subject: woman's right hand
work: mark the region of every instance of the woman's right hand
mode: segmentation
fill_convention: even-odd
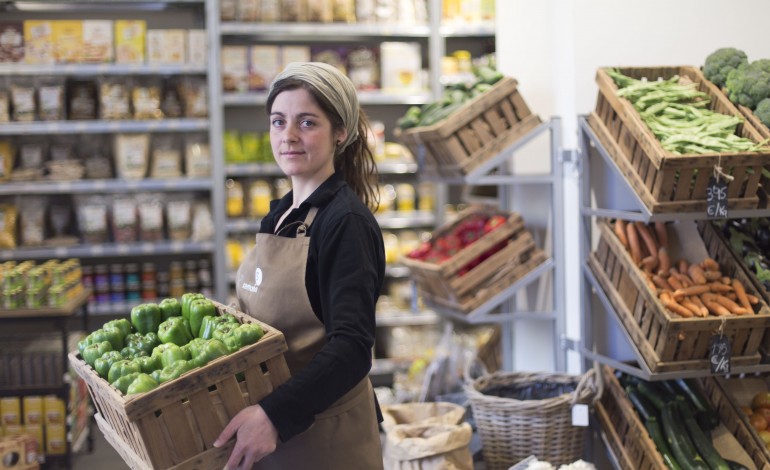
[[[252,465],[271,453],[276,449],[278,441],[278,431],[259,404],[243,408],[228,424],[214,443],[214,447],[220,447],[235,435],[237,440],[224,470],[243,470],[250,469]]]

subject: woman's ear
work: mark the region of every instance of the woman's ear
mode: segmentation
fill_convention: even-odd
[[[343,128],[335,133],[335,146],[338,146],[342,144],[346,139],[348,134],[347,129]]]

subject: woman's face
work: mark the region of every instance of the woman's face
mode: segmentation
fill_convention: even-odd
[[[337,142],[345,139],[346,130],[335,131],[330,121],[310,93],[302,87],[281,92],[275,97],[270,114],[270,137],[274,158],[284,173],[291,177],[309,180],[319,177],[324,179],[334,172],[334,151]]]

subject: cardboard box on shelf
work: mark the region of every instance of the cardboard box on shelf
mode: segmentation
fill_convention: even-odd
[[[397,42],[383,42],[380,47],[381,85],[383,91],[391,93],[417,93],[423,89],[422,76],[422,59],[419,43]]]
[[[206,31],[202,29],[193,29],[187,31],[187,63],[190,65],[205,65],[207,62],[207,57],[208,51],[206,37]]]
[[[180,29],[160,29],[147,31],[147,64],[178,65],[184,64],[186,60],[186,50],[187,34],[186,30]]]
[[[67,449],[66,432],[66,428],[64,424],[47,424],[45,427],[45,453],[48,455],[61,455],[66,453]]]
[[[34,436],[26,434],[16,436],[0,438],[0,470],[30,470],[39,468],[38,457],[38,451],[39,447],[38,442]]]
[[[30,64],[54,64],[53,21],[49,20],[25,20],[23,24],[24,36],[24,62]]]
[[[0,399],[0,417],[2,426],[17,425],[21,425],[21,405],[19,397],[4,397]]]
[[[280,69],[280,50],[278,46],[268,45],[255,45],[250,47],[249,54],[249,90],[266,90]]]
[[[66,413],[65,405],[63,400],[53,395],[48,395],[43,398],[44,422],[46,426],[53,425],[63,425],[65,421]]]
[[[223,46],[221,52],[221,66],[223,87],[224,91],[235,92],[244,92],[248,90],[248,46]]]
[[[281,71],[290,63],[295,62],[305,62],[310,61],[311,57],[310,49],[308,46],[294,45],[285,45],[281,47]]]
[[[114,41],[115,53],[115,62],[122,64],[141,64],[145,62],[146,21],[142,20],[115,20],[115,27]]]
[[[114,28],[112,20],[84,20],[82,27],[83,46],[82,55],[82,61],[94,63],[112,62],[114,58],[113,43],[113,32]]]
[[[26,425],[42,425],[44,421],[43,418],[43,400],[41,396],[31,396],[24,396],[22,401],[23,407],[23,423]]]
[[[54,20],[53,26],[54,59],[56,63],[74,63],[81,62],[83,50],[83,20]]]
[[[24,60],[24,37],[23,22],[20,21],[16,22],[0,22],[0,63],[7,62],[20,62]]]

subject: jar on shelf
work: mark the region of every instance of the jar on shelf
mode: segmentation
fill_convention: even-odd
[[[170,290],[170,273],[167,271],[158,271],[156,276],[157,280],[156,286],[157,290],[157,295],[159,299],[165,298],[169,296]]]
[[[169,288],[169,296],[175,298],[180,298],[185,293],[185,289],[184,280],[180,278],[181,279],[174,279],[170,281]]]
[[[125,299],[130,302],[133,301],[137,301],[141,299],[141,284],[139,272],[139,265],[136,263],[130,263],[125,265]]]
[[[148,262],[147,263],[143,263],[141,277],[142,283],[147,282],[155,282],[156,278],[156,268],[154,263]]]

